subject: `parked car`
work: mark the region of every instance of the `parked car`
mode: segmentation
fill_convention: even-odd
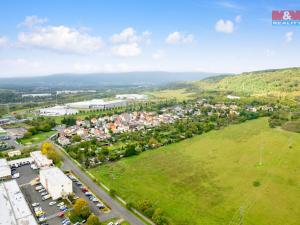
[[[20,173],[16,173],[12,175],[12,178],[15,179],[20,177]]]
[[[48,194],[42,197],[42,199],[43,201],[49,199],[51,196]]]
[[[59,209],[62,211],[68,208],[66,207],[68,206],[62,205],[64,206],[60,206]]]
[[[64,205],[64,202],[61,202],[56,205],[59,207]]]
[[[100,209],[104,209],[105,208],[104,204],[100,203],[99,202],[96,206]]]
[[[37,191],[40,193],[47,191],[45,190],[47,189],[43,188]]]
[[[60,217],[64,217],[64,212],[59,212],[57,215]]]
[[[44,191],[46,192],[42,192],[41,195],[42,196],[48,195],[48,192]]]
[[[38,191],[39,190],[43,189],[43,186],[39,185],[40,186],[36,186],[35,189],[36,190]]]
[[[34,207],[41,205],[38,203],[33,203],[31,204],[33,208]]]
[[[91,200],[94,202],[99,202],[99,200],[95,197],[94,196]]]
[[[110,222],[106,225],[114,225],[114,223],[112,222]]]
[[[42,216],[37,219],[39,220],[37,221],[42,222],[47,220],[47,217],[46,216]]]
[[[87,192],[89,190],[87,188],[83,186],[82,189],[81,187],[82,192]]]
[[[56,204],[56,201],[53,201],[49,202],[49,205],[51,206]]]

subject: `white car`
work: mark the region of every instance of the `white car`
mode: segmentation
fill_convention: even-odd
[[[56,202],[54,201],[50,201],[52,202],[49,202],[50,207],[51,206],[56,204]]]
[[[40,186],[36,186],[35,189],[36,190],[38,191],[39,190],[43,189],[43,186],[39,185]]]
[[[12,175],[12,178],[15,179],[20,177],[20,173],[14,173],[16,174]]]
[[[64,205],[64,202],[61,202],[56,205],[59,207]]]
[[[32,207],[36,207],[40,205],[39,203],[32,203]]]
[[[114,223],[112,222],[110,222],[106,225],[114,225]]]
[[[42,198],[43,201],[49,199],[51,196],[49,194],[44,196]]]

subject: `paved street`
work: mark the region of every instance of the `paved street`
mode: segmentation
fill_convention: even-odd
[[[142,221],[131,212],[120,204],[117,200],[114,199],[96,184],[82,171],[78,167],[69,157],[65,155],[65,153],[60,150],[59,153],[60,153],[62,157],[64,162],[63,167],[63,169],[67,170],[71,170],[84,184],[88,186],[88,187],[92,192],[98,196],[111,208],[111,212],[115,217],[119,217],[124,219],[124,220],[129,222],[132,225],[144,225],[146,224]],[[59,146],[58,149],[60,149]]]

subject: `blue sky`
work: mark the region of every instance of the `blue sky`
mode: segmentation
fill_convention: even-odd
[[[280,27],[271,25],[271,10],[282,10],[286,9],[300,10],[300,1],[267,1],[187,0],[183,1],[169,0],[112,0],[108,1],[94,0],[76,1],[66,0],[62,1],[54,0],[29,0],[23,1],[11,0],[7,1],[3,0],[0,4],[0,77],[43,75],[57,73],[119,72],[136,71],[151,71],[155,70],[172,71],[187,71],[230,72],[236,73],[263,69],[299,66],[300,44],[300,27]]]

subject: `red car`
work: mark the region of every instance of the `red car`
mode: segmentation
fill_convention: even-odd
[[[83,193],[89,192],[88,191],[88,189],[87,188],[83,188],[81,189]]]
[[[64,217],[64,212],[59,212],[58,215],[60,217]]]

